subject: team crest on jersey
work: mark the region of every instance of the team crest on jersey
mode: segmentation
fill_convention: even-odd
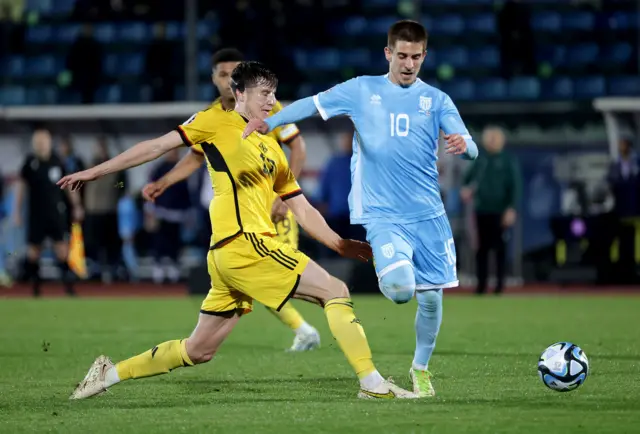
[[[381,247],[381,251],[383,255],[384,256],[389,259],[393,257],[395,253],[395,251],[394,247],[392,243],[388,243],[382,246]]]
[[[420,112],[425,114],[426,116],[430,116],[430,110],[432,106],[432,98],[430,97],[420,96],[419,100]]]

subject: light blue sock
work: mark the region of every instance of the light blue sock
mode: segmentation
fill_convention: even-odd
[[[122,246],[122,252],[124,261],[128,271],[131,277],[135,278],[137,277],[138,267],[137,258],[133,243],[125,242]]]
[[[429,362],[435,346],[436,340],[442,320],[442,299],[443,293],[441,289],[435,290],[416,291],[416,298],[418,302],[418,306],[415,323],[416,335],[416,348],[413,363],[413,368],[420,370],[427,370]]]

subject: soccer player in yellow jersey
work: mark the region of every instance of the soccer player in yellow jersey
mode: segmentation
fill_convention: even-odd
[[[232,48],[218,50],[212,57],[212,80],[221,95],[210,107],[211,110],[229,112],[234,109],[236,102],[230,86],[230,77],[234,69],[244,58],[241,52]],[[292,306],[291,302],[287,302],[280,310],[270,309],[272,313],[286,325],[294,331],[295,335],[293,343],[288,351],[303,351],[315,349],[320,346],[320,336],[316,329],[307,323],[296,309]],[[173,184],[185,179],[198,170],[204,158],[202,154],[193,148],[194,152],[188,153],[176,167],[159,180],[144,186],[143,195],[147,200],[153,200]],[[290,167],[294,176],[298,178],[302,170],[305,159],[305,144],[299,130],[295,124],[289,124],[275,129],[269,134],[276,142],[286,145],[291,148],[290,161]],[[285,205],[278,195],[274,193],[274,200],[271,209],[271,216],[278,234],[276,239],[294,248],[298,248],[298,226],[291,210]],[[277,113],[282,107],[277,100],[269,115]]]
[[[167,373],[174,369],[206,362],[210,360],[242,316],[251,311],[253,298],[271,308],[278,310],[292,297],[312,302],[323,307],[332,333],[360,381],[359,398],[418,398],[415,394],[399,387],[382,377],[373,364],[371,353],[363,328],[355,315],[347,287],[301,252],[277,240],[270,214],[274,190],[293,212],[298,222],[312,237],[345,257],[367,260],[373,255],[368,244],[342,238],[331,230],[319,212],[311,206],[302,193],[281,148],[271,137],[255,133],[243,140],[242,133],[249,119],[266,119],[275,104],[276,76],[258,62],[242,62],[234,70],[231,77],[232,89],[237,101],[234,111],[226,112],[209,109],[196,114],[176,130],[157,138],[139,143],[110,160],[90,169],[63,177],[58,183],[61,188],[76,190],[83,184],[110,173],[127,169],[156,159],[170,150],[185,145],[204,153],[214,189],[214,197],[210,209],[213,230],[212,244],[207,258],[212,287],[202,304],[197,326],[188,338],[163,342],[138,355],[115,364],[106,356],[99,356],[71,395],[70,399],[84,399],[101,393],[119,382]]]

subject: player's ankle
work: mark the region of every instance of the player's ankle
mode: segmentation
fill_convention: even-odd
[[[311,334],[315,332],[315,329],[310,325],[307,322],[303,321],[301,325],[293,331],[298,335],[306,335]]]
[[[113,366],[105,372],[105,385],[107,388],[112,386],[120,382],[121,380],[118,374],[117,370],[115,366]]]
[[[373,390],[379,386],[385,380],[377,370],[374,370],[373,372],[364,377],[360,379],[360,384],[363,389],[369,390]]]
[[[424,371],[428,370],[428,365],[420,364],[413,362],[412,365],[412,369],[415,371]]]

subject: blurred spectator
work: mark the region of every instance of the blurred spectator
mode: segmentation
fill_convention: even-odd
[[[508,78],[513,76],[522,75],[534,75],[536,72],[535,49],[534,42],[534,34],[530,24],[531,18],[531,13],[527,4],[518,0],[508,0],[498,14],[497,18],[499,31],[501,39],[500,45],[501,51],[502,72],[504,77]]]
[[[321,175],[318,199],[321,203],[321,208],[330,227],[343,238],[349,238],[361,240],[365,239],[364,229],[359,225],[351,225],[348,198],[351,187],[351,173],[350,168],[352,151],[353,134],[346,132],[340,135],[338,152],[332,156]]]
[[[86,247],[87,257],[101,266],[102,278],[103,282],[111,282],[120,258],[121,242],[118,229],[118,202],[125,192],[126,175],[123,171],[106,175],[93,182],[88,183],[84,186],[85,194],[86,222],[85,226],[87,247]],[[99,137],[96,143],[94,158],[92,162],[93,167],[109,159],[108,143],[105,137]]]
[[[179,281],[178,257],[182,247],[182,226],[188,218],[191,204],[189,190],[187,181],[181,181],[168,188],[155,202],[146,204],[146,211],[153,215],[156,225],[154,238],[155,264],[153,272],[153,280],[157,283],[163,282],[166,278],[173,282]],[[177,163],[180,157],[178,150],[172,150],[166,154],[165,159],[152,170],[151,181],[155,182],[171,170]]]
[[[73,43],[70,49],[67,59],[67,67],[72,75],[72,89],[80,93],[83,104],[89,104],[94,103],[95,93],[102,80],[102,64],[103,54],[102,45],[94,38],[92,25],[85,23],[82,28],[82,33]]]
[[[118,203],[118,219],[119,235],[122,241],[122,254],[129,280],[134,281],[138,281],[138,268],[137,253],[135,247],[135,238],[137,233],[141,226],[140,214],[134,197],[130,194],[122,197]]]
[[[152,89],[154,102],[161,102],[173,100],[173,92],[175,84],[172,79],[171,68],[168,66],[172,64],[172,57],[174,52],[172,43],[166,39],[166,27],[164,23],[157,23],[154,27],[154,39],[148,49],[146,54],[145,73],[150,82]]]
[[[640,188],[639,163],[638,156],[632,147],[631,141],[627,139],[621,139],[619,142],[619,158],[610,164],[607,179],[614,198],[614,211],[618,217],[628,217],[640,215]]]
[[[70,136],[65,135],[60,138],[58,149],[58,154],[62,161],[63,166],[66,173],[73,173],[84,170],[85,168],[84,162],[82,160],[74,151],[73,144]]]
[[[506,244],[509,234],[508,230],[516,221],[516,210],[521,194],[521,180],[519,168],[516,159],[503,151],[505,143],[505,137],[503,131],[496,127],[489,127],[484,130],[482,140],[485,151],[471,166],[465,175],[461,197],[467,203],[473,200],[476,219],[476,228],[478,240],[478,248],[476,257],[478,282],[476,292],[481,295],[486,292],[488,273],[488,257],[491,250],[495,251],[496,259],[496,293],[501,293],[504,287],[504,281],[506,270]]]
[[[64,193],[56,184],[64,174],[64,168],[61,161],[52,151],[52,140],[49,131],[45,129],[38,129],[33,134],[32,138],[33,154],[28,155],[22,168],[17,192],[13,218],[16,226],[21,226],[23,221],[22,217],[24,196],[28,193],[29,199],[27,209],[29,220],[27,231],[27,239],[28,245],[25,272],[27,278],[33,282],[33,296],[40,296],[40,283],[39,262],[42,245],[49,238],[54,244],[54,249],[66,291],[70,295],[74,295],[72,280],[67,262],[68,250],[68,243],[67,236],[70,230],[67,217],[67,210],[64,198]],[[74,207],[74,220],[81,221],[83,212],[80,203],[79,195],[75,192],[69,192],[70,200]]]
[[[5,206],[4,183],[4,179],[0,173],[0,239],[3,239],[0,243],[0,286],[4,286],[8,287],[12,285],[12,280],[7,272],[5,264],[6,256],[8,252],[6,251],[5,224],[5,218],[7,214]]]

